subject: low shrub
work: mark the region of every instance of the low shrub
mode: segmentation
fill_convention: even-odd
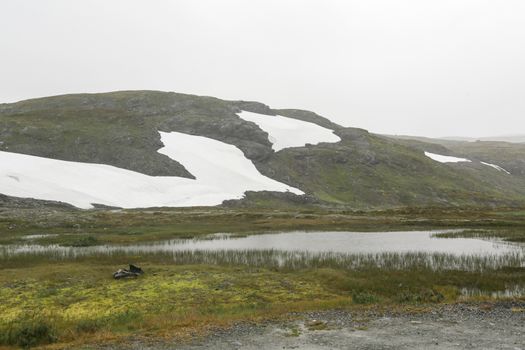
[[[80,238],[79,238],[71,242],[69,245],[75,247],[83,247],[94,246],[99,244],[99,242],[95,237],[91,236],[85,236]]]
[[[440,292],[429,288],[425,288],[417,291],[404,291],[399,294],[397,298],[399,302],[404,303],[437,303],[441,302],[445,300],[445,296]]]
[[[39,345],[52,343],[56,341],[56,334],[54,329],[47,321],[39,319],[22,319],[11,324],[9,328],[1,332],[0,341],[6,345],[17,346],[26,349]]]
[[[352,293],[352,299],[353,303],[358,304],[370,304],[377,303],[380,299],[375,295],[371,293],[364,291],[358,291]]]
[[[96,332],[105,326],[107,322],[105,320],[93,319],[85,319],[87,320],[82,320],[78,322],[75,328],[78,333],[94,333]]]

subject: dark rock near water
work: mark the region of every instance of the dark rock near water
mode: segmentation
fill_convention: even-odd
[[[133,278],[135,278],[143,274],[144,274],[144,272],[141,268],[134,265],[130,264],[128,269],[120,269],[116,271],[113,275],[114,279]]]

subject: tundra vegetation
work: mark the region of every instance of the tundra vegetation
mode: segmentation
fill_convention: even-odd
[[[122,253],[81,256],[42,253],[0,257],[0,342],[6,347],[87,347],[101,343],[124,343],[130,338],[182,340],[240,322],[257,322],[291,316],[289,312],[330,309],[366,310],[385,309],[409,312],[431,308],[437,304],[458,302],[489,303],[498,298],[511,298],[524,303],[525,271],[524,263],[519,255],[476,257],[416,253],[352,255],[293,253],[269,250],[265,251],[234,251],[133,254]],[[175,238],[192,238],[218,232],[228,232],[245,235],[271,231],[304,230],[365,231],[446,228],[463,228],[468,230],[440,236],[486,237],[521,242],[525,239],[524,210],[514,208],[494,210],[430,208],[414,210],[356,211],[314,208],[281,208],[276,204],[275,209],[218,207],[214,208],[140,210],[112,210],[102,209],[83,211],[60,206],[4,208],[0,212],[1,245],[24,244],[30,236],[32,243],[83,246],[103,244],[129,244]],[[147,273],[135,279],[112,280],[112,273],[129,263],[139,265]]]
[[[157,253],[124,253],[81,255],[46,252],[8,255],[4,246],[20,244],[59,245],[82,249],[89,246],[144,243],[179,238],[195,238],[221,232],[243,235],[292,230],[375,231],[459,228],[467,230],[436,235],[442,239],[465,237],[505,240],[513,245],[525,242],[525,145],[500,142],[466,142],[376,135],[361,129],[340,126],[312,112],[293,109],[273,109],[259,102],[227,101],[209,97],[154,91],[122,91],[113,93],[65,95],[0,105],[0,152],[18,153],[67,161],[110,165],[152,176],[196,177],[184,165],[158,152],[163,145],[159,132],[176,132],[206,137],[236,146],[261,174],[305,192],[303,197],[290,193],[250,192],[240,201],[226,201],[220,207],[134,210],[121,210],[98,205],[92,211],[78,210],[62,203],[0,196],[0,347],[78,348],[100,343],[123,342],[130,338],[182,340],[240,322],[254,322],[290,316],[290,312],[339,308],[353,310],[387,309],[404,311],[431,308],[436,304],[461,302],[490,302],[496,298],[512,298],[523,306],[525,282],[523,255],[515,254],[482,257],[411,253],[359,255],[292,253],[277,250]],[[334,131],[340,141],[274,150],[268,134],[256,124],[238,117],[242,110],[268,116],[278,115],[309,122]],[[113,280],[112,273],[130,263],[143,267],[145,274],[133,280]],[[472,162],[444,164],[425,156],[425,152],[468,159]],[[2,179],[7,189],[18,177],[6,173]],[[485,163],[506,169],[501,171]]]

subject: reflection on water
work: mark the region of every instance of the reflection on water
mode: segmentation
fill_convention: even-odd
[[[32,235],[26,235],[21,237],[22,239],[27,240],[34,240],[38,239],[45,238],[57,237],[59,235],[57,234],[34,234]]]
[[[475,255],[479,256],[494,255],[502,255],[510,253],[523,253],[523,247],[517,244],[511,244],[499,241],[492,241],[473,238],[456,238],[452,239],[432,238],[433,234],[445,231],[374,232],[296,232],[264,234],[238,237],[226,234],[219,234],[208,236],[204,239],[181,239],[150,243],[143,243],[131,245],[104,245],[88,247],[67,247],[56,245],[48,245],[26,244],[5,246],[0,248],[0,255],[7,256],[12,256],[20,254],[43,254],[48,253],[63,254],[69,256],[80,256],[94,254],[110,254],[114,252],[133,253],[175,252],[182,251],[222,251],[271,250],[291,252],[363,254],[388,253],[443,253],[457,255]]]

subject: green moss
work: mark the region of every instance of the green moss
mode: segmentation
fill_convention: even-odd
[[[312,310],[337,307],[348,307],[352,304],[427,304],[456,301],[461,296],[459,292],[462,288],[490,291],[504,290],[508,285],[525,285],[524,269],[503,269],[479,272],[455,271],[434,271],[421,268],[406,270],[374,268],[370,267],[353,270],[337,268],[282,270],[245,266],[182,265],[151,263],[144,257],[140,264],[147,274],[132,280],[113,280],[111,274],[119,263],[110,259],[103,262],[97,259],[80,262],[44,263],[34,266],[0,270],[0,298],[4,301],[0,306],[0,330],[5,333],[34,310],[39,310],[34,320],[49,320],[50,333],[60,341],[96,334],[154,334],[184,327],[198,327],[204,324],[259,317],[266,314],[278,315],[294,310]],[[11,341],[3,340],[6,345]]]

